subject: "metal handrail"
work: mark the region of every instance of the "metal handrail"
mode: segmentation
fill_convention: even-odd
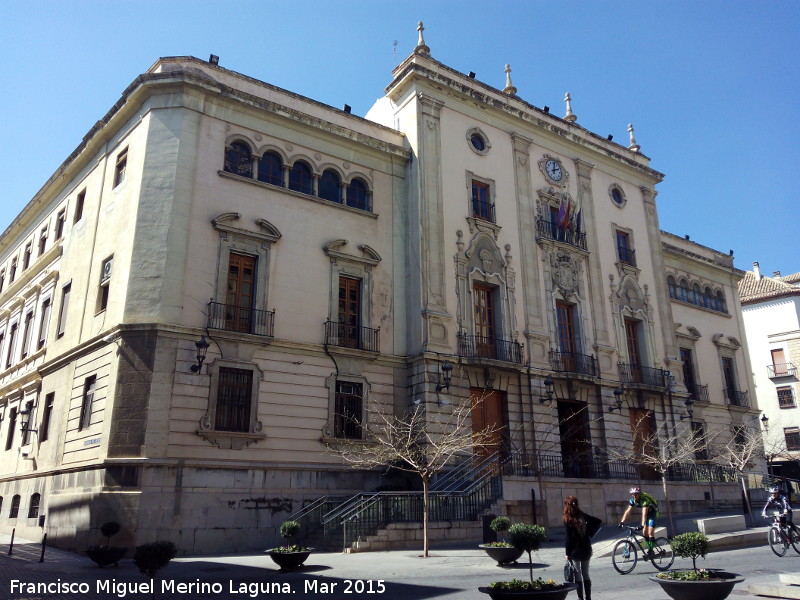
[[[210,301],[208,305],[208,313],[207,328],[213,329],[239,332],[268,337],[273,337],[274,327],[275,311],[262,310]]]
[[[662,368],[646,367],[641,365],[635,364],[618,363],[620,379],[624,384],[639,384],[662,388],[666,388],[666,381],[665,372]]]
[[[431,484],[430,491],[435,491],[439,492],[459,490],[464,483],[474,481],[474,476],[485,472],[487,468],[495,463],[500,463],[500,452],[496,451],[491,454],[483,457],[477,462],[471,459],[464,460],[455,468],[442,478]]]
[[[339,347],[343,347],[379,353],[379,336],[380,328],[376,329],[352,325],[348,325],[343,322],[329,321],[325,321],[325,344]]]
[[[593,377],[599,377],[599,370],[597,364],[597,359],[593,356],[569,352],[564,352],[550,351],[550,362],[551,366],[555,372],[584,374]]]
[[[496,338],[492,338],[481,336],[469,335],[458,333],[458,353],[460,357],[467,358],[491,359],[518,364],[522,364],[522,346],[518,342]]]
[[[727,405],[749,408],[750,407],[749,396],[748,392],[729,388],[724,388],[723,393]]]

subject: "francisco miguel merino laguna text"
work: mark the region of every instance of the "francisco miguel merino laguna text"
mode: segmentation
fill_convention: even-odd
[[[198,579],[192,582],[177,582],[173,580],[160,580],[161,593],[184,594],[220,594],[225,591],[229,594],[239,594],[253,598],[263,595],[294,592],[289,583],[271,582],[235,582],[230,579],[226,590],[224,584],[219,582],[204,582]],[[86,582],[71,582],[63,581],[59,578],[54,582],[27,582],[16,579],[10,580],[10,594],[88,594],[92,586]],[[134,594],[152,594],[155,585],[153,580],[145,582],[125,582],[112,579],[94,581],[95,593],[105,593],[121,598]],[[311,584],[312,589],[317,588],[316,581],[312,582],[306,581],[306,592]]]

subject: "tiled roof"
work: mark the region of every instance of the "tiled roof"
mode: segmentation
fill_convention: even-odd
[[[795,295],[800,296],[800,273],[797,273],[782,277],[774,277],[762,276],[758,278],[753,271],[747,271],[742,279],[738,282],[738,288],[741,304],[747,304],[787,296]]]

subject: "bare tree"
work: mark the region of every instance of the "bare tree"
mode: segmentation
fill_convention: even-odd
[[[752,525],[756,525],[752,516],[752,508],[750,504],[745,478],[745,474],[756,466],[757,462],[765,457],[765,450],[764,439],[761,431],[751,427],[740,426],[735,429],[733,437],[723,446],[717,449],[714,453],[718,462],[723,465],[734,469],[738,474],[741,484],[748,517]]]
[[[674,528],[671,508],[669,500],[667,473],[681,463],[692,463],[708,449],[712,436],[707,432],[686,427],[675,426],[665,422],[651,433],[642,433],[642,426],[647,419],[646,415],[637,423],[632,446],[610,445],[607,454],[609,460],[618,460],[651,469],[660,476],[669,522],[669,535],[674,534]]]
[[[481,398],[471,397],[458,404],[444,407],[443,411],[426,411],[422,405],[413,405],[403,417],[379,413],[377,426],[366,428],[366,443],[343,440],[328,447],[355,468],[370,469],[381,467],[391,467],[419,475],[423,489],[423,556],[429,557],[428,523],[429,519],[429,488],[432,478],[445,467],[454,463],[458,457],[467,459],[476,451],[494,446],[497,442],[501,429],[495,426],[489,426],[477,432],[473,432],[471,415],[473,407],[481,402]]]

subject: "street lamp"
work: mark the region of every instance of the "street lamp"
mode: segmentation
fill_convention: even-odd
[[[196,357],[197,363],[190,366],[190,370],[194,373],[199,372],[206,357],[207,351],[210,345],[206,340],[205,336],[203,335],[200,340],[196,341],[195,344],[197,351]]]

